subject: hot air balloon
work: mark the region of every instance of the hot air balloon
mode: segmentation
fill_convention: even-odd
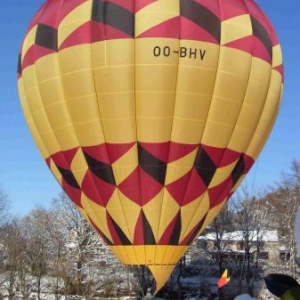
[[[125,265],[147,265],[156,280],[156,292],[163,286],[177,263],[197,236],[206,228],[238,186],[257,158],[271,130],[279,108],[283,84],[282,56],[275,31],[265,15],[252,0],[47,0],[35,16],[26,33],[21,49],[18,66],[18,88],[24,114],[33,137],[45,161],[58,181],[80,211]]]

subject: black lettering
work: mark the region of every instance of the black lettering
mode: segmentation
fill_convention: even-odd
[[[164,56],[166,57],[170,56],[171,50],[169,46],[165,46],[167,47],[164,47],[163,52]]]
[[[185,47],[180,47],[180,55],[178,56],[182,57],[186,57],[187,55],[187,48]]]
[[[161,55],[161,48],[159,46],[155,46],[153,50],[153,54],[156,58],[157,57]]]
[[[206,50],[199,49],[200,59],[203,60],[204,60],[206,54]]]
[[[197,48],[195,48],[179,47],[179,50],[172,50],[170,46],[165,46],[161,47],[156,45],[153,49],[153,55],[156,57],[164,56],[165,57],[169,57],[172,53],[174,54],[178,54],[180,58],[199,59],[202,61],[205,59],[206,55],[206,50]]]
[[[194,49],[190,48],[189,51],[189,58],[193,58],[196,59],[197,57],[197,49]]]

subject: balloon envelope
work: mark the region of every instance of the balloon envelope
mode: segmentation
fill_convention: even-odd
[[[192,242],[215,217],[250,169],[266,141],[275,120],[281,98],[283,78],[281,50],[272,26],[266,17],[252,0],[129,0],[125,1],[117,0],[48,0],[37,13],[26,32],[19,59],[18,84],[22,107],[29,127],[43,157],[56,178],[81,212],[123,263],[133,265],[148,265],[156,279],[157,289],[161,288],[177,262]]]

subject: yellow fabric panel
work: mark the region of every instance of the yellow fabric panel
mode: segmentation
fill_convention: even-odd
[[[168,247],[157,246],[156,249],[155,261],[155,265],[161,265],[162,262],[166,263],[165,262],[165,257],[168,252]]]
[[[177,75],[177,65],[136,65],[136,78],[135,87],[137,92],[145,91],[162,92],[172,92],[176,91]]]
[[[64,96],[65,100],[68,100],[76,98],[81,98],[91,94],[95,93],[95,90],[93,72],[89,69],[82,69],[84,70],[80,70],[69,73],[62,74],[61,80],[61,84],[63,88]]]
[[[252,61],[254,58],[248,53],[238,50],[239,49],[229,48],[224,46],[219,49],[221,49],[219,61],[218,66],[218,73],[220,72],[225,77],[227,72],[229,74],[226,76],[234,76],[233,80],[237,80],[235,85],[230,85],[231,88],[229,88],[225,89],[225,87],[216,85],[215,90],[216,95],[223,97],[232,97],[237,100],[244,96],[243,92],[244,90],[241,91],[241,87],[237,86],[239,84],[239,80],[243,80],[248,79],[252,70]],[[232,78],[223,78],[228,80],[231,82]],[[222,80],[218,84],[223,84]]]
[[[231,174],[237,163],[237,161],[236,161],[231,164],[221,168],[218,168],[215,173],[210,183],[208,188],[212,188],[220,184],[226,180]]]
[[[167,168],[165,182],[166,186],[167,185],[174,182],[183,176],[187,173],[193,168],[198,149],[196,147],[196,149],[187,155],[180,159],[170,163],[168,163]]]
[[[146,255],[144,245],[140,246],[138,246],[134,247],[135,257],[136,259],[135,264],[138,265],[144,265],[146,261]]]
[[[51,131],[52,131],[51,124],[48,122],[47,115],[44,109],[43,108],[32,112],[32,117],[36,126],[42,137],[43,137],[43,135]],[[47,141],[45,141],[45,144],[47,144]],[[31,96],[33,95],[28,95]]]
[[[278,43],[278,45],[274,46],[272,50],[272,67],[275,67],[281,65],[283,62],[283,60],[281,47]]]
[[[36,73],[39,80],[38,84],[40,88],[41,83],[48,82],[46,81],[51,80],[55,78],[56,80],[60,78],[61,74],[60,70],[59,61],[58,59],[60,54],[56,53],[52,53],[38,59],[35,63],[34,68]],[[52,101],[55,102],[55,95],[52,95]],[[54,89],[49,89],[52,91],[50,92],[55,92]],[[27,69],[26,67],[25,71],[26,73]],[[45,103],[44,98],[43,101]],[[31,68],[32,66],[28,67]],[[48,103],[47,100],[46,103]]]
[[[20,101],[25,118],[27,124],[30,130],[31,134],[37,145],[41,153],[43,158],[48,158],[49,154],[42,140],[41,139],[40,134],[38,130],[35,125],[34,121],[32,117],[31,112],[28,106],[27,99],[24,88],[23,81],[22,77],[18,79],[18,89],[19,93]]]
[[[79,123],[85,123],[98,120],[100,123],[100,119],[99,112],[97,102],[97,97],[93,94],[91,95],[87,95],[86,97],[74,98],[70,100],[66,100],[66,102],[61,104],[59,102],[59,105],[64,105],[68,112],[74,124]],[[50,108],[53,109],[53,114],[55,109],[56,108],[51,108],[57,106],[58,108],[58,105],[54,105]],[[101,131],[101,124],[99,124],[99,131]]]
[[[240,54],[240,52],[225,47],[221,47],[218,70],[215,82],[215,87],[205,128],[202,139],[202,143],[208,145],[221,148],[227,147],[231,137],[234,128],[238,119],[247,89],[252,60],[250,55]],[[229,64],[228,61],[235,61],[235,63]]]
[[[91,97],[85,106],[83,110],[79,112],[80,106],[72,106],[71,101],[67,102],[67,99],[75,99],[76,105],[79,101],[80,97],[84,98],[87,95],[94,93],[93,75],[90,69],[79,71],[73,69],[73,72],[64,74],[63,72],[60,77],[50,77],[48,80],[42,72],[35,72],[40,85],[40,95],[43,100],[41,105],[46,111],[45,123],[49,122],[53,135],[51,139],[51,144],[46,146],[51,154],[61,150],[65,150],[76,147],[79,143],[73,124],[72,115],[81,117],[80,121],[90,121],[98,117],[97,111],[95,106],[96,102],[96,97]],[[41,59],[40,58],[38,67],[39,69],[43,68],[48,69],[53,65],[57,67],[52,67],[52,72],[48,76],[56,75],[56,69],[67,71],[71,71],[66,66],[71,63],[66,59],[62,63],[60,56],[52,56],[51,60],[46,57]],[[58,145],[52,141],[57,140]],[[69,109],[68,104],[70,104],[71,110]],[[91,109],[90,106],[91,104],[94,104]],[[83,66],[78,63],[77,66]],[[79,58],[77,62],[81,62]],[[74,60],[70,62],[74,64]],[[53,93],[49,93],[49,91],[53,91]]]
[[[146,265],[154,265],[155,261],[156,253],[157,246],[156,245],[152,247],[144,247],[145,251],[145,254],[146,258],[145,256]]]
[[[35,66],[33,65],[31,65],[22,71],[22,81],[24,85],[25,91],[26,95],[28,91],[32,89],[36,89],[38,85],[36,74]],[[35,108],[36,105],[39,105],[36,102],[33,108]],[[30,100],[29,98],[28,101],[32,102],[31,98]]]
[[[136,225],[141,212],[141,207],[129,199],[119,191],[118,192],[118,193],[114,195],[114,199],[110,200],[108,205],[107,208],[109,212],[111,211],[110,206],[113,209],[114,206],[121,207],[123,212],[126,223],[128,234],[131,238],[130,240],[133,242],[133,239]],[[114,218],[114,219],[122,229],[123,231],[124,229],[125,224],[124,223],[121,227],[121,223],[119,225],[119,219],[118,217]],[[118,201],[119,199],[119,203],[118,205]],[[122,222],[124,222],[124,218],[123,220]]]
[[[184,248],[177,248],[176,251],[173,252],[172,261],[176,261],[178,263],[179,261],[185,253],[188,250]]]
[[[269,64],[262,60],[257,58],[252,58],[252,66],[247,89],[247,92],[245,96],[243,105],[241,109],[240,114],[235,127],[230,141],[228,145],[229,148],[241,152],[245,152],[252,138],[255,131],[261,115],[267,95],[269,87],[270,81],[271,72],[271,68]]]
[[[26,83],[27,82],[23,81],[25,84],[26,99],[28,107],[32,115],[39,111],[44,110],[43,103],[42,103],[39,90],[37,86],[33,87],[29,89],[26,88]],[[45,123],[47,122],[45,121],[44,121]],[[44,126],[46,126],[45,124]]]
[[[97,94],[104,94],[111,93],[115,94],[134,91],[134,67],[129,65],[127,66],[103,67],[94,70],[94,78],[95,82],[94,82]]]
[[[97,94],[98,104],[99,110],[101,114],[101,118],[106,119],[132,118],[135,114],[135,96],[133,91],[121,93],[111,94]]]
[[[81,149],[78,149],[77,152],[74,157],[71,164],[71,168],[70,168],[80,186],[82,185],[82,183],[87,171],[88,171],[88,167],[83,153]]]
[[[118,185],[126,179],[127,179],[130,174],[137,168],[138,164],[138,155],[137,144],[136,144],[120,158],[115,162],[112,165],[114,176],[117,185]]]
[[[39,82],[39,90],[41,95],[43,95],[42,102],[43,100],[43,105],[46,107],[57,104],[58,103],[63,103],[65,100],[64,94],[64,90],[56,87],[59,86],[61,82],[61,78],[59,77],[53,77],[48,80],[47,80]]]
[[[75,130],[74,132],[74,127],[72,123],[69,124],[62,127],[53,128],[53,133],[56,138],[61,150],[66,150],[74,148],[77,146],[78,146],[78,140]]]
[[[191,66],[187,66],[181,65],[183,66],[179,66],[178,72],[177,87],[177,91],[183,93],[192,94],[205,95],[212,96],[215,84],[216,70],[216,66],[212,65],[209,69],[196,68]]]
[[[59,151],[60,147],[55,136],[54,137],[53,132],[47,116],[41,96],[41,92],[38,88],[38,80],[35,69],[34,64],[24,70],[22,79],[23,78],[22,82],[24,85],[25,96],[22,101],[25,102],[27,107],[30,112],[32,119],[32,123],[36,129],[43,142],[48,153],[51,154]]]
[[[80,71],[87,71],[89,68],[91,71],[93,60],[92,62],[91,44],[81,44],[72,47],[63,49],[59,51],[58,56],[58,60],[60,75],[70,74],[74,73],[75,74]],[[94,92],[94,86],[90,91]],[[47,56],[42,58],[43,62]]]
[[[155,107],[151,108],[152,101],[158,91],[164,91],[160,97],[177,90],[176,95],[173,100],[175,104],[174,121],[166,115],[165,119],[157,117],[156,119],[146,118],[140,118],[139,112],[137,115],[138,129],[138,139],[143,141],[156,142],[162,142],[167,141],[171,138],[172,141],[191,144],[200,142],[201,134],[201,129],[204,125],[206,114],[205,110],[198,105],[199,109],[193,111],[194,116],[200,120],[190,120],[190,116],[192,109],[192,103],[184,114],[181,109],[187,99],[192,99],[193,105],[197,100],[197,96],[202,95],[198,100],[198,104],[202,99],[207,105],[208,110],[211,96],[214,88],[215,77],[219,46],[211,45],[207,43],[191,41],[180,41],[172,39],[138,39],[136,42],[136,80],[137,110],[140,106],[140,97],[144,98],[146,103],[150,103],[143,109],[155,113]],[[175,54],[171,51],[180,51],[179,46],[197,51],[198,59],[192,59]],[[156,57],[153,53],[155,47],[159,47],[161,50],[165,47],[170,47],[171,54],[166,57],[162,55]],[[210,52],[202,62],[199,57],[199,50]],[[148,101],[146,95],[150,95]],[[170,111],[172,105],[170,100]],[[149,92],[152,91],[152,98]],[[195,131],[195,127],[200,129]],[[145,97],[143,91],[146,91]],[[207,95],[206,99],[203,95]],[[176,117],[177,113],[180,117]],[[148,128],[152,128],[151,132]]]
[[[161,192],[156,195],[153,199],[143,206],[143,211],[150,225],[156,241],[158,241],[160,237],[160,233],[161,227],[160,229],[161,209],[165,195],[165,193],[164,188]],[[178,210],[178,206],[176,206],[177,212]]]
[[[31,29],[27,34],[23,42],[21,53],[21,59],[23,60],[27,52],[30,48],[32,46],[35,44],[35,40],[37,29],[37,25],[32,28]]]
[[[159,224],[158,233],[159,239],[162,235],[172,221],[178,213],[180,209],[180,207],[178,204],[172,197],[166,189],[165,190],[163,200],[161,207],[160,214],[160,220]]]
[[[120,198],[119,196],[119,192],[120,191],[116,190],[115,191],[111,197],[106,207],[106,209],[115,222],[116,222],[130,241],[132,244],[133,242],[133,237],[132,232],[130,232],[128,224],[129,220],[129,215],[136,222],[138,218],[140,210],[140,208],[138,207],[134,208],[134,206],[129,204],[129,202],[125,200],[125,197]],[[123,206],[124,205],[126,205],[130,212],[130,214],[126,214],[125,210]]]
[[[128,256],[128,254],[126,250],[123,246],[111,246],[109,247],[114,254],[123,264],[132,265],[132,264]]]
[[[175,267],[175,265],[167,266],[159,266],[151,265],[153,266],[149,266],[149,268],[155,280],[156,285],[155,286],[156,289],[154,293],[155,294],[164,286],[168,279],[171,275]]]
[[[79,5],[68,14],[60,23],[58,29],[58,47],[61,47],[60,46],[65,39],[79,27],[90,20],[91,16],[92,5],[93,1],[87,1]]]
[[[250,92],[252,93],[248,95],[245,95],[249,97],[250,98],[246,100],[248,101],[252,101],[254,104],[256,101],[255,97],[253,100],[253,96],[257,97],[261,94],[263,94],[259,97],[263,97],[266,98],[267,92],[268,94],[268,89],[270,84],[272,67],[271,67],[269,63],[265,62],[265,61],[255,57],[252,58],[251,80],[259,82],[261,86],[261,88],[260,89],[258,84],[257,86],[258,90],[252,89],[254,90]]]
[[[155,93],[157,92],[142,92],[137,94],[137,105],[136,110],[138,118],[168,118],[173,117],[174,107],[174,100],[176,95],[175,92]]]
[[[202,140],[202,143],[208,145],[220,148],[226,148],[229,141],[237,119],[239,115],[242,102],[238,102],[228,99],[214,97],[212,102],[204,132]],[[214,131],[218,129],[218,131]]]
[[[75,131],[81,146],[92,146],[102,144],[105,142],[105,138],[102,130],[100,120],[93,120],[88,122],[74,123],[74,131]]]
[[[172,135],[171,140],[178,143],[191,144],[196,144],[200,142],[204,127],[205,127],[205,122],[202,120],[193,120],[177,118],[174,117],[173,121],[172,130]],[[195,128],[197,128],[200,130],[195,130]]]
[[[41,140],[43,141],[48,153],[50,154],[50,155],[58,152],[61,151],[60,145],[58,144],[57,139],[53,131],[52,130],[41,134]]]
[[[140,265],[142,261],[141,258],[143,258],[138,256],[140,252],[137,251],[140,250],[140,246],[138,249],[135,247],[128,246],[124,246],[124,250],[126,251],[130,261],[131,262],[130,265]],[[145,260],[146,262],[146,257]],[[142,245],[141,247],[143,247]],[[144,250],[145,252],[145,249]],[[146,253],[145,254],[146,256]]]
[[[137,124],[137,134],[138,140],[142,141],[155,142],[164,142],[170,140],[172,125],[173,114],[174,106],[175,92],[167,92],[163,93],[151,92],[136,92],[136,102]],[[174,78],[174,75],[170,76]]]
[[[70,117],[69,111],[67,106],[65,101],[65,103],[57,103],[50,106],[45,107],[46,114],[51,125],[52,130],[56,131],[55,130],[72,124],[72,120]]]
[[[202,141],[202,143],[210,146],[222,148],[226,147],[228,143],[230,137],[233,130],[233,125],[230,125],[222,123],[216,121],[207,120],[207,121],[204,134]]]
[[[176,247],[172,246],[168,245],[167,247],[166,245],[166,253],[163,259],[162,264],[165,265],[171,265],[175,263],[171,263],[173,262],[173,256],[176,251],[179,251],[179,253],[181,249],[180,249],[182,247],[178,246],[174,246]],[[178,260],[177,262],[175,264],[177,264]],[[179,247],[180,247],[180,248],[177,248]]]
[[[110,241],[111,242],[113,242],[107,223],[106,213],[106,209],[90,200],[83,192],[81,198],[81,203],[83,208],[85,212],[92,221],[99,229]]]
[[[245,37],[252,35],[253,30],[252,29],[252,24],[251,19],[249,14],[244,14],[246,15],[242,15],[228,19],[222,22],[221,25],[221,45],[232,42]]]
[[[139,42],[132,39],[117,39],[115,40],[109,40],[97,42],[92,44],[93,45],[88,45],[91,49],[93,61],[93,66],[95,69],[107,66],[125,66],[134,65],[136,57],[135,56],[136,49],[134,44]]]
[[[103,67],[94,65],[95,68],[93,74],[93,86],[96,90],[98,100],[97,105],[100,112],[103,110],[104,115],[101,115],[101,121],[104,134],[106,141],[112,143],[122,143],[134,141],[136,138],[135,113],[133,92],[134,88],[134,69],[132,65],[127,65],[111,67]],[[115,115],[111,114],[112,109],[108,107],[110,100],[117,106],[119,106],[118,111],[120,114]],[[129,63],[132,63],[129,50],[123,59],[129,59]],[[108,43],[108,48],[111,44],[111,48],[116,50],[116,43]],[[98,43],[92,48],[102,47],[104,43]],[[125,48],[131,45],[129,44],[131,43],[125,42]],[[93,51],[93,62],[95,59],[95,51]],[[101,62],[104,64],[105,60]]]
[[[172,131],[171,140],[175,142],[183,143],[188,144],[196,144],[200,142],[205,125],[207,114],[209,110],[211,99],[211,95],[202,95],[176,92],[176,98]]]
[[[160,143],[169,141],[170,139],[171,132],[172,128],[172,123],[173,119],[174,118],[171,117],[167,118],[156,119],[152,118],[137,118],[137,139],[142,142],[145,142],[154,143],[161,142]]]
[[[160,0],[154,2],[151,4],[146,6],[142,9],[136,13],[135,18],[136,27],[135,28],[135,33],[137,37],[142,33],[149,29],[174,17],[179,16],[180,12],[180,5],[178,1],[168,0]]]
[[[105,139],[107,143],[126,143],[136,141],[136,124],[134,116],[133,118],[129,119],[101,120],[103,128]]]
[[[163,266],[164,265],[176,265],[178,261],[174,260],[179,256],[184,254],[188,250],[188,246],[180,246],[158,245],[133,245],[131,246],[112,246],[110,247],[114,253],[117,253],[119,258],[121,257],[122,263],[129,265],[153,264],[154,260],[151,262],[150,261],[152,257],[154,259],[153,253],[165,253],[165,255],[157,255],[155,258],[155,264]],[[127,256],[121,253],[126,250]],[[141,258],[142,256],[146,259],[143,262]],[[140,253],[141,257],[137,257]],[[160,256],[161,260],[157,260]]]
[[[206,191],[204,194],[197,199],[181,208],[182,224],[182,228],[180,238],[180,242],[182,241],[199,222],[205,215],[209,209],[210,204],[209,199],[208,193]]]
[[[280,74],[276,71],[272,71],[272,75],[268,94],[264,108],[259,123],[255,132],[252,140],[248,148],[246,153],[255,159],[256,159],[265,143],[268,136],[272,128],[276,118],[279,109],[282,92],[282,78]]]
[[[192,120],[199,120],[205,123],[205,122],[210,105],[211,99],[211,95],[203,95],[183,93],[178,92],[176,95],[176,104],[174,112],[174,117],[181,119]],[[197,131],[202,131],[200,126]]]

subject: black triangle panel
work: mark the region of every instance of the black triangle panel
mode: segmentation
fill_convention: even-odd
[[[139,164],[144,171],[155,180],[161,184],[165,184],[165,180],[167,164],[156,157],[150,153],[139,144],[138,145],[138,154]]]
[[[253,35],[257,37],[262,43],[266,48],[271,58],[272,58],[272,50],[273,46],[271,38],[269,34],[265,28],[264,27],[255,17],[251,16],[251,20],[253,32]]]
[[[127,34],[132,37],[134,37],[135,27],[135,14],[119,6],[112,2],[94,0],[93,2],[91,19],[94,21],[111,26]]]
[[[232,170],[232,174],[233,186],[234,186],[243,174],[245,170],[245,166],[244,155],[241,155],[239,160],[236,165],[233,171]]]
[[[185,17],[205,30],[211,35],[220,43],[221,31],[221,22],[219,18],[211,11],[204,6],[197,2],[192,0],[180,0],[180,6],[181,16]]]
[[[114,186],[116,186],[116,183],[111,165],[97,160],[91,156],[84,152],[83,152],[87,163],[92,173],[102,180]]]
[[[77,181],[73,174],[70,170],[65,169],[58,166],[56,166],[61,174],[64,180],[71,186],[78,189],[81,189],[80,186]]]
[[[18,55],[17,69],[17,73],[21,75],[22,73],[22,63],[21,54]]]
[[[213,161],[204,149],[200,146],[197,154],[194,166],[197,172],[203,181],[206,185],[208,187],[217,169],[217,167]]]
[[[170,238],[169,244],[172,245],[178,245],[179,243],[180,237],[182,226],[181,217],[181,213],[179,212],[176,217],[176,221],[174,225],[172,234]]]
[[[142,212],[143,229],[144,237],[144,241],[145,245],[155,245],[156,243],[154,235],[151,227],[150,224],[147,219],[143,211]]]
[[[122,245],[129,246],[127,245],[132,245],[132,244],[123,231],[110,215],[107,216],[110,218],[110,219],[114,228],[116,233],[118,236],[120,240]]]
[[[35,40],[35,44],[57,52],[58,50],[58,34],[57,29],[47,25],[43,24],[38,24],[37,29]]]

